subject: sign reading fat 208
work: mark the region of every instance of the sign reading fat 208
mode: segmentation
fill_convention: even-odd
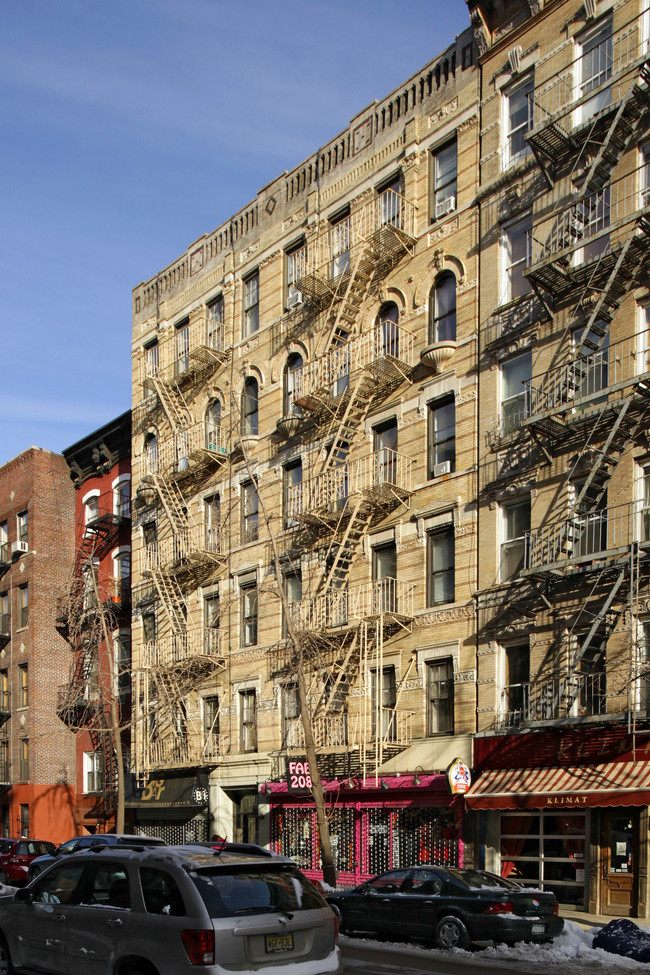
[[[287,759],[287,788],[289,792],[296,793],[307,793],[311,791],[312,783],[308,761],[304,758]]]

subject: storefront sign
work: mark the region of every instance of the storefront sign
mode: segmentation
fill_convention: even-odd
[[[582,796],[578,795],[574,796],[570,795],[558,795],[554,796],[546,796],[546,806],[557,805],[587,805],[587,796],[583,795]]]
[[[471,773],[469,768],[461,758],[457,757],[446,769],[446,773],[449,790],[452,795],[463,795],[469,790],[471,783]]]
[[[310,793],[312,786],[312,782],[308,763],[305,757],[299,759],[287,759],[287,770],[286,774],[288,791],[292,793]]]
[[[174,807],[192,809],[201,809],[207,807],[209,798],[208,776],[201,773],[194,776],[178,777],[154,776],[147,780],[141,789],[134,791],[133,795],[127,798],[126,805],[130,808],[170,808]]]

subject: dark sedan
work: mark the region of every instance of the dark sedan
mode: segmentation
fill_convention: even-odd
[[[523,887],[489,872],[470,869],[420,866],[382,874],[352,890],[329,894],[326,899],[338,917],[341,931],[346,933],[365,932],[431,942],[443,949],[459,948],[467,949],[473,941],[489,941],[511,943],[524,940],[541,942],[550,940],[562,932],[564,922],[558,915],[558,905],[554,894]]]

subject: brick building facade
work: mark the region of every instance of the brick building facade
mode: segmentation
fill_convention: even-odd
[[[69,649],[55,628],[56,592],[66,583],[73,564],[74,540],[73,530],[74,496],[65,461],[60,455],[31,447],[0,468],[0,719],[0,814],[4,836],[27,835],[60,843],[74,832],[75,749],[73,736],[57,718],[57,688],[68,676]]]

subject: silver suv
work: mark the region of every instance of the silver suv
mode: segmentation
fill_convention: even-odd
[[[0,900],[0,974],[34,969],[69,975],[183,975],[199,970],[209,975],[263,971],[283,967],[298,975],[342,975],[342,966],[337,942],[338,926],[332,912],[311,882],[287,859],[244,852],[181,846],[131,848],[105,847],[61,859],[28,886]]]

